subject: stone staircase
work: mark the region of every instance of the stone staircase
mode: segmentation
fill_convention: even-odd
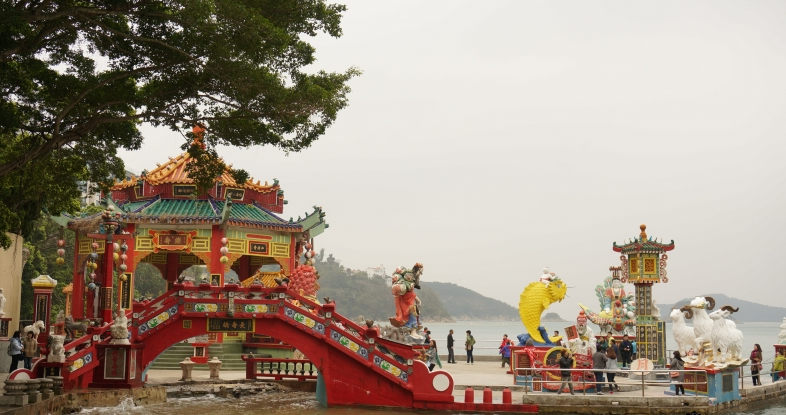
[[[208,350],[209,360],[216,356],[222,363],[221,370],[245,371],[246,366],[245,362],[241,359],[242,347],[240,343],[225,343],[223,344],[211,344]],[[193,357],[193,346],[189,343],[176,343],[160,355],[152,365],[150,369],[155,370],[180,370],[179,362],[183,361],[187,357]],[[198,364],[194,366],[194,370],[209,370],[208,365],[204,364]]]

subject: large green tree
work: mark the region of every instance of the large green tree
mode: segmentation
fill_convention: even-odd
[[[183,132],[199,123],[207,129],[201,146],[189,145],[193,137],[185,132],[185,147],[200,162],[191,164],[191,174],[200,184],[211,183],[223,167],[214,150],[216,145],[248,146],[269,144],[290,151],[300,151],[319,138],[334,121],[338,111],[347,105],[348,80],[359,72],[352,67],[341,74],[307,70],[315,60],[315,49],[305,40],[322,32],[335,37],[341,36],[340,20],[345,7],[314,0],[0,0],[0,187],[0,246],[10,245],[3,231],[28,233],[42,208],[71,210],[77,179],[108,183],[111,176],[123,176],[123,162],[115,157],[118,148],[137,149],[142,143],[139,124],[145,122]],[[57,184],[46,192],[26,192],[47,181]]]

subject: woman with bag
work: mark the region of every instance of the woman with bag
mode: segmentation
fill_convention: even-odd
[[[679,351],[674,351],[673,358],[670,363],[670,367],[673,371],[670,374],[671,381],[676,383],[675,386],[675,395],[679,396],[681,390],[683,397],[685,393],[684,387],[682,383],[684,380],[684,362],[681,358],[681,355]]]
[[[761,385],[761,381],[759,375],[762,368],[761,361],[762,363],[762,350],[759,344],[755,344],[750,356],[752,380],[754,386]]]
[[[466,330],[466,336],[465,347],[467,354],[467,364],[474,364],[474,360],[473,353],[474,345],[476,341],[472,335],[470,330]]]
[[[617,360],[617,355],[615,351],[614,340],[610,339],[611,345],[607,350],[606,355],[608,357],[608,361],[606,363],[606,375],[608,379],[609,389],[611,395],[615,391],[619,392],[620,390],[619,386],[615,381],[616,372],[618,371]]]
[[[20,331],[15,331],[9,343],[8,350],[8,354],[12,357],[12,362],[9,370],[9,374],[18,368],[19,362],[23,360],[23,354],[22,356],[23,346],[21,340],[21,335]]]

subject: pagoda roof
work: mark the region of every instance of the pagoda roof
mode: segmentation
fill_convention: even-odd
[[[132,175],[129,179],[125,179],[121,181],[116,179],[111,190],[120,190],[138,185],[140,181],[145,181],[151,185],[170,184],[190,184],[194,181],[189,177],[185,168],[192,159],[189,153],[185,152],[173,158],[169,158],[168,162],[161,164],[157,164],[157,167],[148,173],[144,173],[138,178]],[[254,179],[250,178],[244,183],[238,184],[229,172],[231,165],[215,180],[226,187],[231,187],[249,189],[262,193],[268,193],[277,191],[281,188],[276,180],[271,186],[266,181],[263,185],[258,179],[254,184]]]
[[[314,211],[302,219],[288,221],[278,216],[269,210],[255,203],[251,204],[244,204],[220,201],[211,198],[206,200],[184,199],[163,199],[158,196],[147,201],[133,202],[126,203],[120,206],[121,222],[144,223],[210,224],[217,224],[226,222],[231,225],[244,227],[263,228],[282,231],[295,232],[309,231],[312,238],[321,233],[329,226],[324,220],[325,214],[320,207],[314,207]]]
[[[619,246],[615,241],[612,248],[616,252],[620,252],[624,254],[637,253],[660,253],[673,250],[675,246],[673,240],[667,244],[652,239],[654,238],[646,236],[646,225],[642,224],[640,227],[641,231],[639,237],[634,238],[627,243]]]

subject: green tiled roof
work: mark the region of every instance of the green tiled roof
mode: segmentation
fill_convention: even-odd
[[[157,216],[163,216],[186,217],[195,218],[214,217],[218,216],[211,205],[210,201],[206,200],[183,200],[175,199],[173,200],[160,200],[147,207],[140,212],[142,215]]]
[[[148,203],[150,202],[146,200],[144,201],[132,202],[124,204],[121,209],[126,212],[134,212],[134,211]]]
[[[246,220],[262,222],[279,223],[287,223],[278,218],[253,205],[248,205],[233,203],[230,212],[230,219],[241,220]]]
[[[661,243],[651,239],[634,238],[631,242],[619,246],[615,241],[612,247],[614,251],[626,254],[633,252],[662,252],[674,250],[674,242],[673,240],[668,244]]]

